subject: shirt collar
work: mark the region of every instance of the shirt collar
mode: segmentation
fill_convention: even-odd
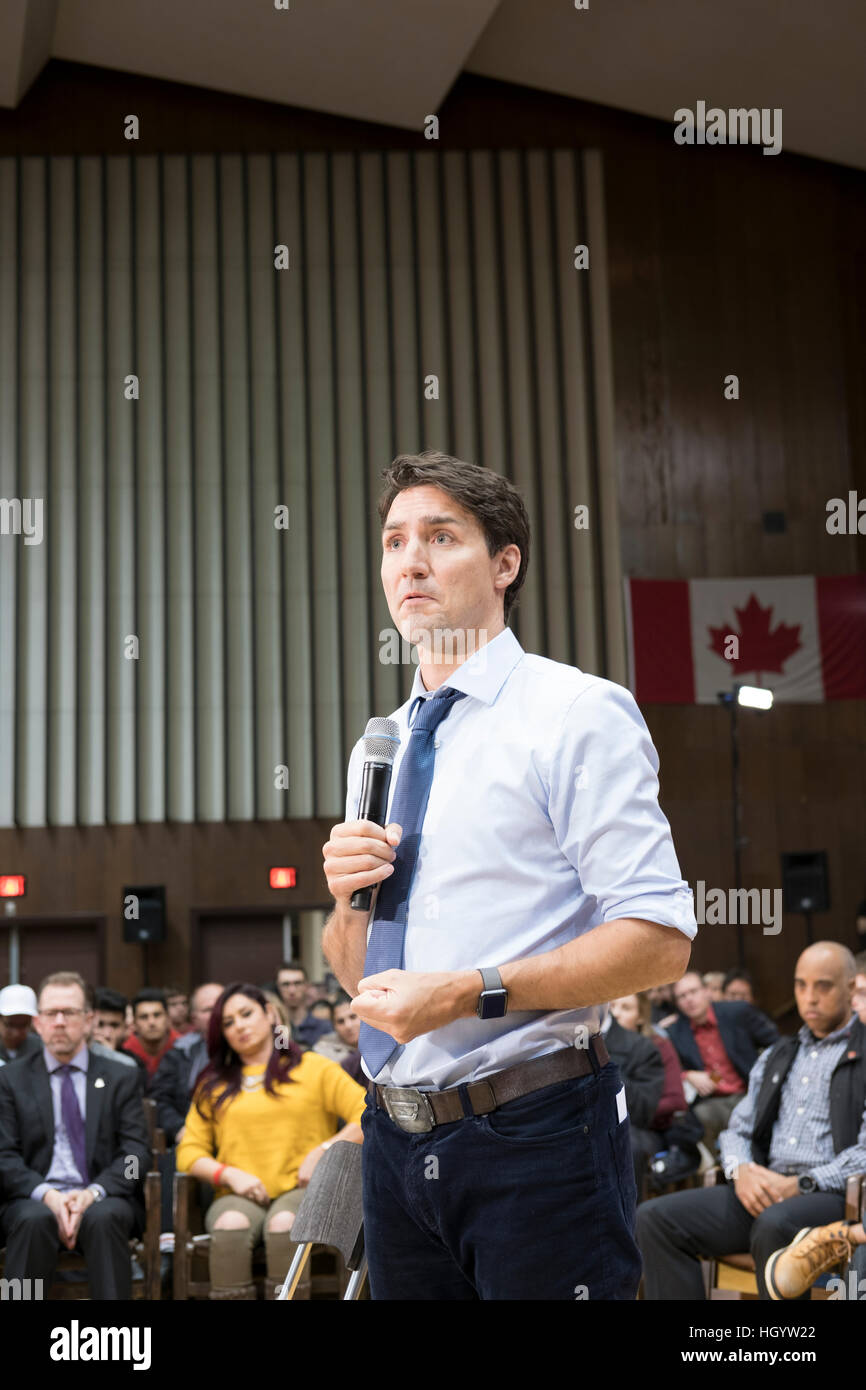
[[[77,1067],[86,1074],[88,1070],[89,1052],[86,1044],[82,1044],[78,1051],[69,1061],[69,1065]],[[45,1048],[43,1053],[47,1069],[51,1074],[64,1064],[59,1061]]]
[[[703,1021],[700,1023],[695,1022],[692,1028],[709,1027],[717,1027],[717,1019],[711,1002],[708,1006],[707,1013]]]
[[[509,675],[524,655],[524,650],[510,628],[506,627],[489,641],[479,646],[454,672],[444,684],[448,687],[474,697],[488,705],[493,704]],[[410,710],[416,697],[430,698],[438,692],[427,690],[423,682],[419,663],[416,670],[408,705]]]
[[[823,1044],[833,1044],[841,1040],[849,1034],[855,1018],[853,1011],[847,1022],[831,1033],[820,1039],[815,1037],[808,1025],[804,1023],[798,1033],[798,1039],[803,1046],[815,1046]]]

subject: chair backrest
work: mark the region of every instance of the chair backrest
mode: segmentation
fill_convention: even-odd
[[[363,1224],[361,1145],[347,1141],[338,1141],[329,1147],[317,1164],[292,1226],[291,1239],[298,1244],[316,1243],[334,1247],[340,1251],[349,1270],[357,1267],[361,1249],[360,1240]]]
[[[156,1164],[156,1156],[166,1153],[165,1133],[157,1124],[157,1104],[155,1100],[145,1096],[142,1102],[148,1131],[149,1143],[154,1164]]]

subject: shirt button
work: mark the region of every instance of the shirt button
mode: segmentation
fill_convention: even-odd
[[[816,1058],[818,1055],[816,1050],[812,1050],[811,1054],[810,1054],[812,1058]]]
[[[795,1145],[797,1141],[795,1137],[791,1137],[790,1139],[789,1137],[789,1144],[791,1145]]]
[[[799,1107],[796,1113],[801,1116],[804,1112],[804,1107]]]
[[[802,1082],[803,1084],[807,1084],[809,1079],[806,1075],[802,1077]]]

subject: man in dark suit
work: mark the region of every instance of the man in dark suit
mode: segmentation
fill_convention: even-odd
[[[660,1052],[652,1041],[638,1032],[623,1028],[610,1012],[607,1025],[603,1030],[608,1053],[619,1069],[625,1090],[636,1188],[639,1199],[648,1157],[664,1146],[658,1135],[651,1127],[664,1087],[664,1063]]]
[[[150,1156],[143,1108],[141,1072],[90,1052],[85,1041],[92,1022],[84,979],[72,972],[56,972],[45,979],[39,989],[37,1027],[44,1044],[43,1051],[0,1069],[0,1241],[6,1244],[5,1273],[6,1278],[39,1278],[50,1288],[60,1246],[79,1249],[85,1257],[92,1298],[100,1301],[131,1298],[130,1236],[143,1228],[142,1180]]]
[[[683,1079],[694,1087],[700,1098],[693,1105],[693,1112],[704,1127],[703,1142],[714,1152],[718,1135],[726,1127],[731,1113],[745,1094],[749,1075],[760,1051],[778,1041],[778,1029],[767,1016],[750,1004],[734,1001],[713,1001],[710,992],[696,972],[689,972],[674,984],[674,1002],[682,1016],[668,1027],[667,1032],[677,1051],[683,1068]]]

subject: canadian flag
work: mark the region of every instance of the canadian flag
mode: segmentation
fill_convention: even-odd
[[[709,580],[653,580],[629,578],[625,580],[630,687],[638,703],[716,703],[719,691],[731,689],[734,681],[771,688],[777,701],[802,702],[866,698],[866,575],[804,576]]]

